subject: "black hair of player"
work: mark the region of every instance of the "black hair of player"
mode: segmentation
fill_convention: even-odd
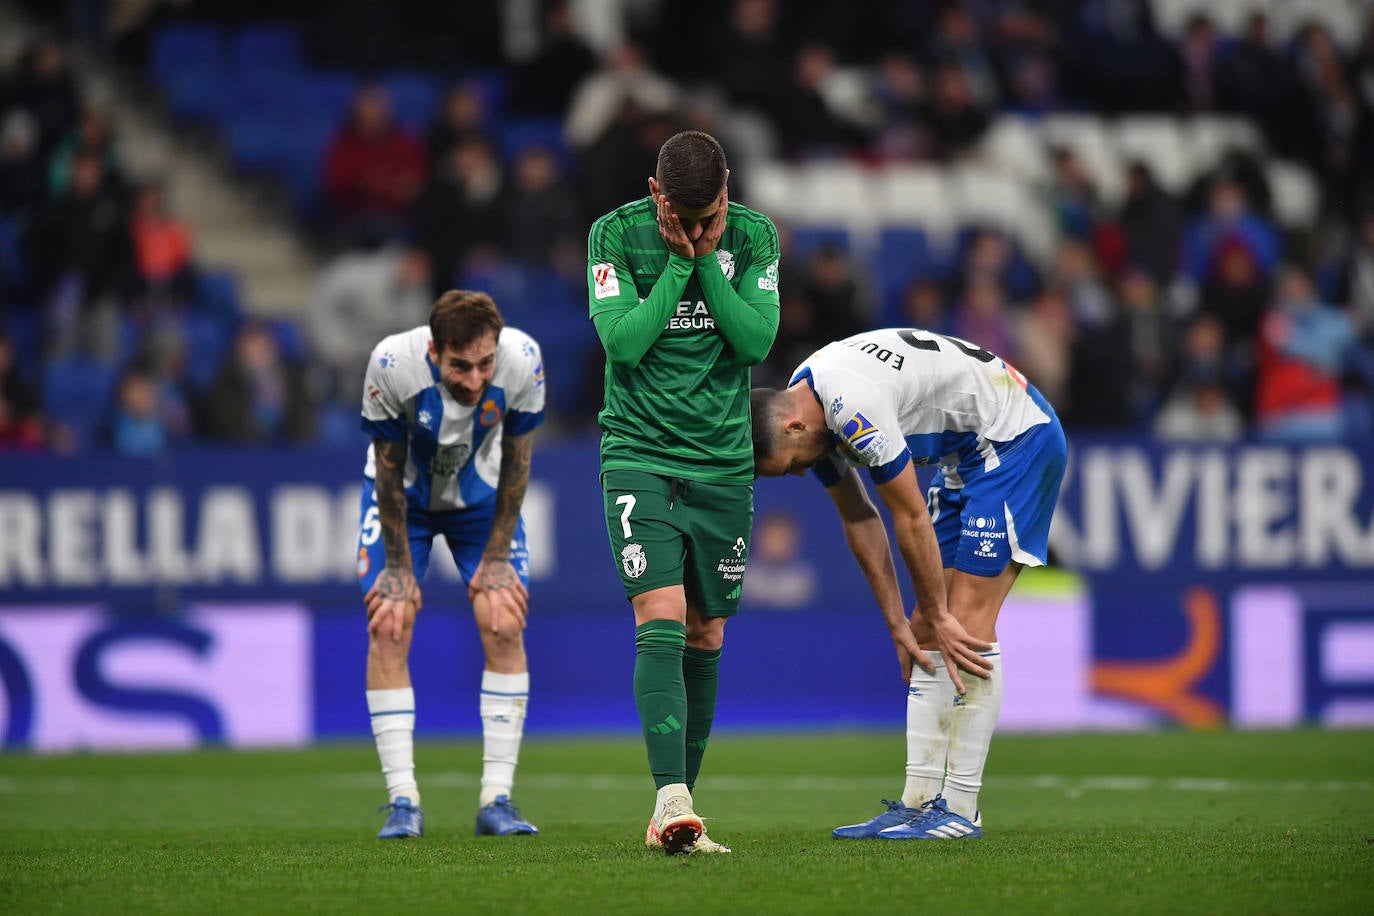
[[[727,167],[725,153],[720,143],[709,134],[696,130],[687,130],[676,134],[665,141],[660,150],[657,163],[656,177],[663,192],[669,199],[685,207],[699,209],[710,206],[725,187]]]

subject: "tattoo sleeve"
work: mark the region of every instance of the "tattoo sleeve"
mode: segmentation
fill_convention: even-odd
[[[492,529],[484,553],[484,560],[509,562],[510,546],[523,503],[529,480],[534,435],[532,431],[522,435],[508,438],[502,443],[502,452]]]
[[[404,441],[389,441],[374,439],[375,471],[375,492],[387,567],[411,571],[411,560],[408,541],[406,500],[404,488],[404,473],[408,452],[408,443]]]

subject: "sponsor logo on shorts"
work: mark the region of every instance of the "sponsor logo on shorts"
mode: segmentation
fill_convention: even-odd
[[[639,578],[647,569],[647,557],[641,544],[632,543],[625,546],[621,552],[622,565],[626,575],[633,579]]]
[[[996,553],[993,541],[984,539],[980,542],[977,548],[974,552],[976,556],[988,558],[996,557]]]

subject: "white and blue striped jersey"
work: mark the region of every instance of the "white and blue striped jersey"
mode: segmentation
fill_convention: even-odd
[[[370,437],[387,441],[409,441],[404,480],[408,505],[424,511],[441,512],[480,506],[492,502],[499,477],[502,435],[521,435],[539,426],[544,416],[545,392],[542,356],[538,345],[528,334],[508,326],[500,332],[492,381],[478,405],[466,407],[454,400],[440,380],[438,367],[429,359],[430,328],[426,325],[384,338],[373,350],[365,377],[362,404],[362,428]],[[375,450],[369,445],[364,476],[375,480]]]
[[[995,355],[969,342],[923,330],[894,328],[869,331],[826,345],[803,362],[793,374],[792,385],[805,380],[819,401],[836,444],[835,452],[815,465],[815,473],[826,486],[834,486],[851,466],[867,466],[874,481],[882,484],[896,477],[909,463],[941,466],[945,486],[958,489],[974,477],[995,469],[1026,432],[1051,420],[1054,410],[1017,370]]]

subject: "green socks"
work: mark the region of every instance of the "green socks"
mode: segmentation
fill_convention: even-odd
[[[656,788],[687,781],[687,750],[683,732],[688,720],[687,690],[684,684],[684,654],[686,635],[684,623],[668,620],[650,620],[635,628],[636,658],[633,679],[634,695],[641,722],[648,760]]]
[[[713,723],[717,698],[718,670],[721,649],[705,650],[688,646],[684,649],[682,668],[686,692],[687,711],[686,744],[686,785],[692,791],[699,773]]]

